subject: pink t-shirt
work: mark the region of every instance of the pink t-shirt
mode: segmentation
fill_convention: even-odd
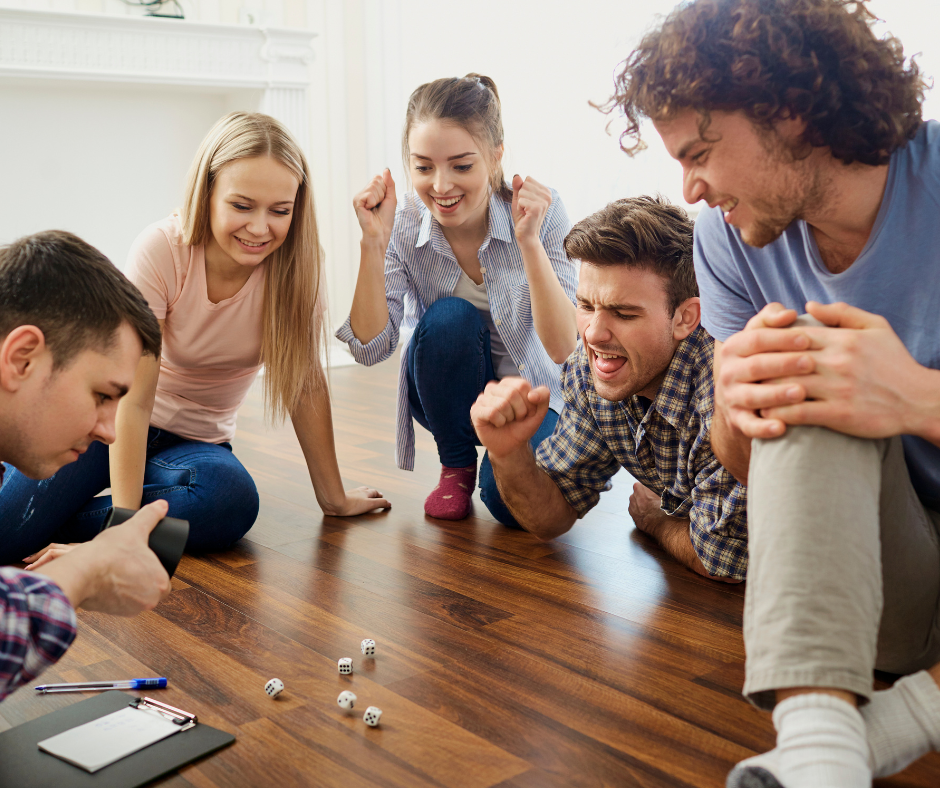
[[[165,320],[161,366],[151,424],[186,438],[215,443],[230,441],[235,433],[236,415],[260,367],[265,263],[259,264],[237,294],[218,303],[210,302],[207,293],[204,247],[183,245],[179,217],[175,213],[145,229],[133,243],[125,274],[142,292],[157,318]]]

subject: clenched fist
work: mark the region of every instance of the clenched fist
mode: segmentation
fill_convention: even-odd
[[[544,385],[533,389],[529,381],[518,377],[508,377],[498,381],[491,381],[473,404],[470,413],[473,425],[482,444],[489,452],[491,457],[499,458],[504,457],[525,446],[538,430],[549,408],[550,392]]]
[[[391,235],[397,204],[395,185],[389,170],[385,169],[381,175],[375,176],[366,188],[355,196],[353,204],[363,235],[363,242],[379,242],[383,248],[387,247]]]

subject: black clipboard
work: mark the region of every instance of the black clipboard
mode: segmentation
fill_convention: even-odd
[[[133,788],[137,788],[174,771],[182,766],[234,742],[233,735],[201,723],[153,744],[91,774],[39,749],[37,742],[126,707],[134,701],[134,697],[119,691],[111,690],[0,733],[0,788]]]

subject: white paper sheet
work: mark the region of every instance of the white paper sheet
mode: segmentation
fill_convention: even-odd
[[[180,731],[181,727],[157,712],[147,709],[128,707],[63,732],[38,743],[40,749],[90,772],[94,772],[141,749]]]

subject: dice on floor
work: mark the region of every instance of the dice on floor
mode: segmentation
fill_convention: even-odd
[[[352,673],[352,659],[348,657],[345,657],[338,660],[338,670],[340,674],[347,675]]]
[[[383,710],[373,706],[369,706],[366,710],[363,717],[364,722],[369,726],[374,727],[378,725]]]
[[[373,657],[375,654],[376,645],[374,640],[368,638],[361,641],[361,650],[362,654],[368,657]]]
[[[276,697],[284,690],[285,686],[281,680],[277,678],[272,678],[265,684],[265,692],[272,698]]]
[[[354,706],[357,699],[356,695],[350,691],[342,691],[336,700],[339,706],[345,709],[352,709]]]

